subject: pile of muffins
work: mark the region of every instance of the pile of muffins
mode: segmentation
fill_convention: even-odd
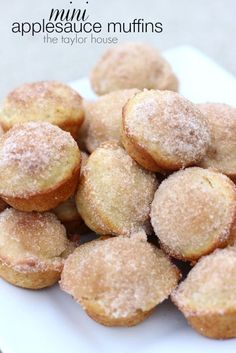
[[[79,94],[64,84],[48,81],[25,84],[9,93],[3,102],[0,113],[1,134],[0,143],[0,276],[7,281],[23,288],[38,289],[50,286],[59,281],[60,287],[77,301],[91,318],[106,326],[133,326],[147,318],[162,301],[169,297],[184,315],[191,326],[203,335],[214,338],[236,338],[236,186],[236,108],[220,103],[194,104],[177,93],[178,81],[169,64],[156,49],[142,43],[125,43],[107,50],[91,72],[91,84],[98,97],[95,101],[84,101]],[[95,240],[86,241],[91,230],[98,235]],[[188,274],[180,274],[183,263],[188,265]]]

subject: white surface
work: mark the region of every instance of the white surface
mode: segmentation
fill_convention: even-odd
[[[236,339],[222,341],[210,340],[199,335],[189,327],[181,313],[169,302],[162,303],[153,315],[143,323],[133,328],[106,328],[92,321],[72,299],[69,295],[59,290],[57,286],[46,290],[33,291],[16,288],[0,279],[0,347],[4,353],[117,353],[151,353],[155,352],[168,353],[176,351],[196,353],[204,352],[213,353],[230,353],[235,351]],[[166,56],[171,63],[181,82],[181,93],[196,102],[207,101],[218,101],[236,104],[236,80],[229,74],[201,53],[190,47],[180,47],[166,52]],[[86,98],[95,98],[90,90],[88,81],[84,79],[71,84]]]

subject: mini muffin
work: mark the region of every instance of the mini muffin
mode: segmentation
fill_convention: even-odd
[[[172,294],[172,299],[185,316],[191,326],[201,334],[211,338],[222,339],[236,337],[236,251],[232,249],[228,248],[221,250],[217,250],[213,253],[202,258],[194,267],[190,272],[187,277]]]
[[[158,50],[146,44],[140,43],[122,43],[122,44],[107,50],[100,59],[92,71],[91,76],[91,84],[94,90],[99,96],[117,90],[137,88],[138,89],[167,89],[177,91],[178,89],[178,81],[169,64],[162,56]]]
[[[46,122],[30,122],[15,126],[0,138],[0,172],[1,176],[0,193],[0,197],[14,208],[24,211],[45,211],[55,207],[60,203],[68,198],[74,193],[78,182],[80,170],[80,152],[76,143],[70,134],[51,124]]]
[[[205,104],[199,104],[198,107],[206,117],[212,137],[210,146],[206,155],[203,159],[200,164],[203,168],[213,168],[227,175],[232,178],[236,179],[236,108],[225,104],[215,103],[207,103]]]
[[[74,248],[67,238],[65,229],[54,214],[46,212],[41,214],[36,212],[27,213],[8,208],[0,214],[0,276],[7,281],[14,285],[26,288],[37,289],[47,287],[52,285],[58,281],[63,267],[64,259]]]
[[[53,81],[40,81],[37,82],[25,84],[10,92],[4,101],[0,115],[0,121],[5,131],[9,130],[10,128],[19,123],[23,123],[31,121],[45,121],[58,126],[62,129],[71,133],[73,137],[77,137],[78,132],[84,116],[82,104],[82,99],[79,94],[67,85]]]
[[[155,307],[169,296],[172,290],[176,287],[179,277],[179,273],[177,269],[163,252],[147,242],[122,236],[103,240],[93,241],[79,247],[66,260],[60,283],[62,289],[72,295],[76,301],[80,303],[83,308],[92,319],[106,326],[133,326],[139,323],[149,316]]]
[[[166,170],[173,171],[188,166],[193,165],[200,161],[205,155],[210,142],[210,136],[207,125],[201,112],[195,105],[178,94],[170,91],[149,91],[145,90],[142,92],[138,93],[128,101],[123,110],[123,117],[122,140],[124,146],[128,152],[140,165],[149,170],[157,172],[162,172]]]
[[[76,200],[78,211],[89,228],[100,234],[127,235],[137,230],[146,229],[149,223],[149,219],[150,205],[153,199],[155,191],[157,187],[157,181],[155,175],[139,167],[135,161],[115,142],[109,142],[103,144],[91,154],[83,170],[78,189]]]
[[[192,167],[175,173],[162,182],[154,197],[151,208],[151,220],[155,233],[158,237],[164,250],[169,254],[177,259],[194,261],[218,248],[226,246],[234,237],[233,230],[236,214],[236,188],[232,181],[226,176],[220,173],[196,167]]]
[[[120,142],[121,129],[122,121],[122,109],[125,104],[135,93],[140,91],[136,89],[127,89],[113,92],[100,97],[97,101],[87,104],[86,109],[86,118],[88,117],[89,122],[86,140],[86,144],[87,150],[91,153],[102,143],[107,141],[114,140]]]

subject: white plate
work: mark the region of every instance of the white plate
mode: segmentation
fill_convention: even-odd
[[[16,288],[0,279],[0,347],[4,353],[104,353],[151,353],[155,352],[166,353],[181,351],[195,353],[203,352],[216,353],[230,353],[235,351],[236,339],[222,341],[210,340],[199,335],[189,327],[181,313],[175,308],[173,304],[167,301],[159,306],[154,314],[142,324],[132,328],[106,328],[92,321],[73,300],[70,296],[63,292],[56,286],[49,289],[38,291],[33,291]],[[213,62],[203,54],[191,47],[180,47],[164,53],[172,65],[181,82],[180,89],[181,93],[195,102],[212,101],[218,101],[236,105],[236,82],[235,78]],[[87,79],[83,79],[72,83],[72,86],[80,92],[85,97],[90,99],[94,98]]]

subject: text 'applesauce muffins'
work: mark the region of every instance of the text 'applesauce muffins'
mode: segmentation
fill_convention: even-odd
[[[25,211],[45,211],[57,206],[61,202],[65,200],[73,194],[77,185],[80,171],[80,152],[76,143],[70,134],[51,124],[46,122],[30,122],[15,126],[1,137],[0,142],[0,172],[1,176],[0,195],[6,202],[15,208]]]
[[[109,142],[103,144],[91,154],[83,171],[79,184],[76,200],[78,210],[88,227],[99,234],[127,235],[135,231],[146,229],[149,223],[149,219],[150,205],[153,199],[158,183],[155,175],[143,169],[115,142]]]
[[[222,250],[220,249],[209,255],[204,257],[195,265],[186,278],[172,294],[172,299],[188,320],[189,324],[201,334],[208,337],[220,339],[236,337],[236,250],[232,248],[227,248]]]
[[[130,98],[136,93],[140,91],[136,89],[127,89],[125,90],[121,90],[109,93],[98,98],[96,101],[87,103],[85,106],[85,115],[88,120],[88,127],[86,141],[86,145],[87,149],[90,153],[94,151],[101,143],[111,140],[121,141],[122,110],[123,107],[128,100]]]
[[[67,85],[54,81],[40,81],[38,82],[24,84],[9,93],[5,99],[0,114],[0,121],[5,131],[9,130],[10,128],[19,123],[23,123],[31,121],[45,121],[58,126],[64,130],[69,132],[76,138],[84,116],[82,104],[82,99],[78,93]]]
[[[169,64],[160,53],[157,49],[143,43],[123,43],[107,50],[102,56],[93,69],[90,76],[92,88],[99,96],[116,90],[136,88],[139,89],[160,89],[164,90],[168,89],[174,91],[178,91],[178,81]]]
[[[234,179],[236,179],[236,108],[225,104],[215,103],[206,103],[204,104],[198,104],[199,108],[206,117],[211,134],[211,143],[209,147],[208,151],[206,155],[203,159],[200,164],[203,168],[212,168],[216,169]]]
[[[233,230],[236,213],[236,188],[232,181],[226,176],[220,173],[196,167],[193,167],[174,173],[161,183],[155,195],[151,208],[151,222],[155,232],[159,239],[162,246],[168,254],[179,259],[192,261],[196,260],[202,256],[211,252],[216,248],[226,246],[234,237]]]
[[[121,236],[104,240],[93,241],[83,245],[76,249],[72,255],[66,260],[60,283],[62,289],[72,295],[76,301],[78,301],[90,317],[102,324],[108,326],[132,326],[137,324],[142,321],[151,314],[153,309],[166,298],[176,286],[179,278],[179,273],[177,269],[163,252],[147,242],[138,240],[138,238],[131,238]]]
[[[138,93],[128,101],[123,110],[123,118],[122,141],[124,146],[128,152],[140,165],[149,170],[157,172],[162,172],[166,170],[176,170],[197,163],[204,157],[210,142],[210,137],[207,125],[201,112],[194,104],[178,94],[170,91],[145,90],[142,92]]]
[[[59,280],[65,258],[74,248],[67,238],[65,228],[59,221],[54,214],[46,212],[41,214],[36,212],[27,213],[8,208],[0,214],[0,276],[7,281],[17,286],[34,289],[38,289],[52,285]]]

